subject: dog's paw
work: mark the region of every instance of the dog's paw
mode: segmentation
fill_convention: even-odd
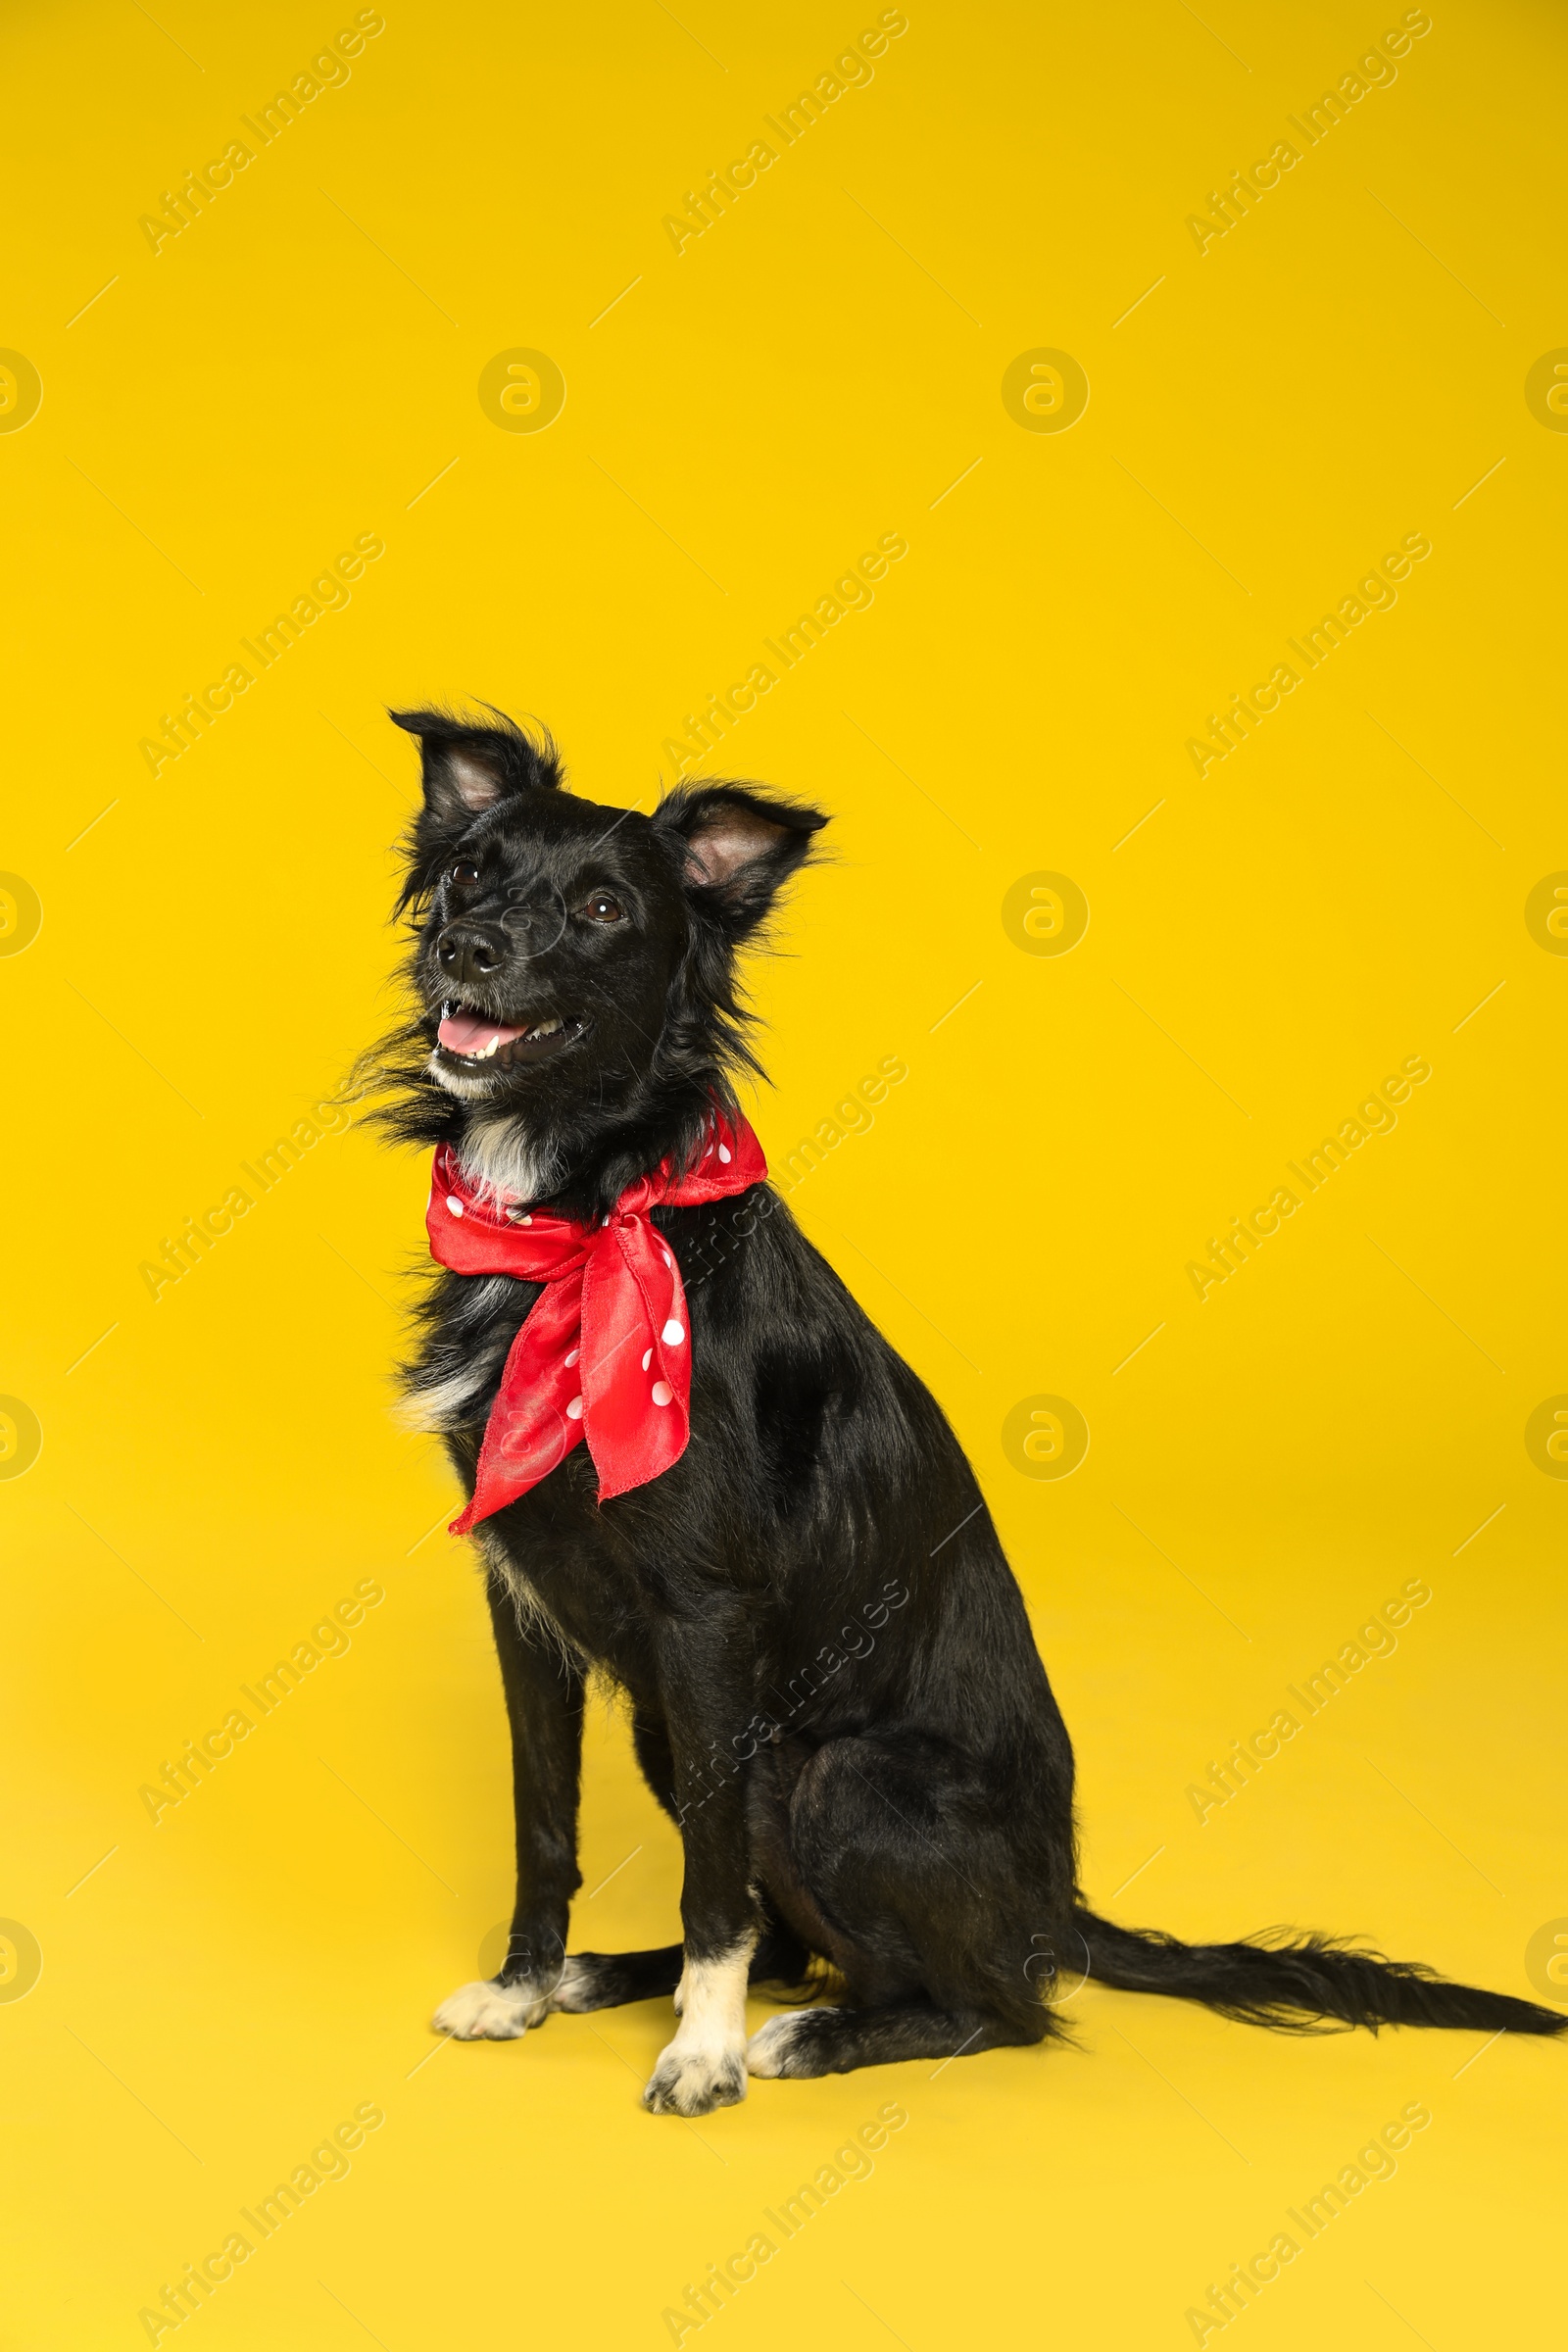
[[[459,1988],[440,2005],[432,2021],[435,2031],[456,2038],[503,2040],[521,2036],[530,2027],[542,2024],[552,2005],[551,1997],[527,1982],[508,1986],[497,1981],[474,1981]]]
[[[744,2050],[740,2047],[718,2049],[683,2046],[679,2035],[663,2050],[643,2094],[643,2105],[652,2113],[693,2117],[745,2100],[747,2086]]]
[[[747,2072],[760,2079],[776,2079],[813,2074],[818,2070],[804,2063],[804,2046],[815,2030],[811,2019],[834,2015],[831,2005],[822,2004],[810,2010],[784,2011],[769,2018],[749,2040],[746,2052]]]

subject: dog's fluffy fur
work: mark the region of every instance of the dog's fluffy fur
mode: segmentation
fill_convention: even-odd
[[[796,2077],[1038,2042],[1062,2029],[1052,1995],[1079,1978],[1200,2000],[1232,2017],[1293,2030],[1398,2023],[1555,2034],[1568,2018],[1318,1936],[1286,1933],[1200,1947],[1098,1918],[1076,1886],[1072,1751],[979,1485],[938,1403],[871,1324],[766,1185],[717,1206],[654,1211],[680,1264],[690,1305],[693,1374],[689,1450],[669,1472],[601,1507],[586,1446],[483,1527],[480,1543],[514,1744],[518,1897],[502,1976],[452,1995],[436,2023],[462,2037],[511,2037],[549,2014],[673,1994],[681,2021],[644,2094],[651,2109],[694,2115],[743,2097],[748,2075]],[[412,832],[402,908],[413,924],[416,1018],[369,1057],[390,1128],[406,1141],[452,1144],[480,1182],[591,1218],[662,1158],[682,1165],[750,1053],[734,965],[825,821],[815,810],[734,784],[679,789],[647,817],[568,796],[550,741],[431,711],[393,714],[421,744],[425,803]],[[625,1690],[641,1769],[684,1838],[683,1943],[656,1951],[567,1958],[585,1676],[597,1668]],[[440,1430],[467,1490],[501,1368],[537,1286],[440,1272],[429,1287],[408,1384],[414,1412]],[[497,1021],[564,1023],[525,1054],[470,1061],[436,1043],[442,1002],[452,1000]],[[776,2015],[745,2044],[747,1981],[834,1995]]]

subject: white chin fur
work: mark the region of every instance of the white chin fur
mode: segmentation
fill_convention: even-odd
[[[520,1118],[515,1115],[474,1118],[458,1151],[466,1175],[484,1191],[519,1201],[538,1200],[545,1191],[550,1172],[550,1157],[544,1149],[529,1135]]]
[[[483,1189],[524,1201],[541,1197],[549,1172],[549,1153],[529,1136],[516,1110],[476,1118],[459,1149],[465,1171]],[[502,1091],[506,1073],[481,1065],[457,1069],[438,1051],[432,1051],[427,1071],[441,1086],[461,1100],[478,1104],[491,1100]]]
[[[452,1067],[438,1052],[433,1052],[427,1066],[431,1076],[448,1091],[464,1100],[478,1101],[493,1095],[501,1083],[502,1073],[479,1065],[471,1071]]]

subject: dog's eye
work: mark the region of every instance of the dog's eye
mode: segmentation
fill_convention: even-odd
[[[478,868],[470,861],[458,861],[450,870],[448,877],[451,883],[460,887],[470,887],[477,883],[480,878]]]
[[[593,920],[607,924],[618,922],[624,919],[624,911],[618,901],[606,891],[600,890],[592,894],[585,906],[584,912]]]

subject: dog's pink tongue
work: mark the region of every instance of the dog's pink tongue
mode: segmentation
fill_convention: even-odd
[[[441,1019],[438,1031],[439,1043],[453,1051],[466,1054],[482,1051],[494,1042],[509,1043],[525,1033],[526,1024],[510,1025],[466,1011]]]

